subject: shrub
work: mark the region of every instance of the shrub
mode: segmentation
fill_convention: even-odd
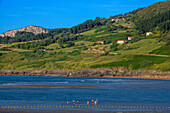
[[[83,46],[82,50],[86,50],[89,49],[85,46]]]
[[[11,51],[11,50],[5,47],[4,47],[0,49],[0,51]]]
[[[79,44],[82,45],[84,45],[84,43]]]
[[[148,60],[144,60],[144,61],[140,63],[140,67],[145,68],[143,67],[149,66],[153,64],[153,62]]]
[[[117,29],[118,28],[119,29],[123,29],[123,26],[122,25],[118,25]]]
[[[67,47],[71,47],[75,45],[75,43],[73,42],[68,42],[66,46]]]

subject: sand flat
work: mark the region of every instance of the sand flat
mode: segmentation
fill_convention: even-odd
[[[82,85],[81,85],[0,85],[0,87],[98,87],[96,86]]]

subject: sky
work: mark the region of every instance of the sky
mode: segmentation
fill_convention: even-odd
[[[68,28],[74,26],[83,22],[89,19],[94,19],[97,17],[102,17],[109,18],[109,16],[113,16],[119,14],[123,14],[138,8],[145,7],[160,1],[167,1],[165,0],[0,0],[0,34],[9,30],[12,30],[32,25],[40,26],[46,28]]]

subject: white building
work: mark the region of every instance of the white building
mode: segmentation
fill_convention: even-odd
[[[116,22],[124,20],[122,19],[111,19],[111,21],[116,21]]]
[[[128,36],[128,40],[131,40],[135,37],[132,36]]]
[[[117,40],[117,44],[124,44],[126,41],[127,40]]]
[[[149,36],[153,34],[152,32],[148,32],[147,31],[146,36]]]

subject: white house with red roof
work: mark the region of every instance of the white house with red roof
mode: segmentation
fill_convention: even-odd
[[[117,40],[117,44],[123,44],[127,42],[126,40]]]
[[[128,40],[131,40],[135,37],[132,36],[128,36]]]
[[[104,44],[105,44],[105,41],[98,41],[95,43],[101,44],[99,43]]]

